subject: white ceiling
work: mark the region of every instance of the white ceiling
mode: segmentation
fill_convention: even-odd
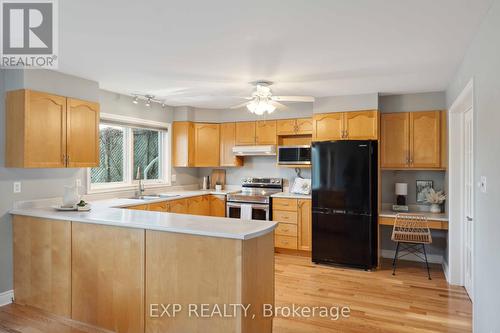
[[[248,82],[263,79],[274,81],[273,92],[280,95],[311,95],[315,97],[367,93],[406,93],[444,90],[450,81],[492,0],[257,0],[250,1],[228,0],[151,0],[145,1],[101,0],[59,0],[60,22],[60,71],[98,81],[103,89],[125,93],[151,93],[166,99],[168,104],[204,107],[226,107],[242,101],[233,96],[248,95],[252,89]]]

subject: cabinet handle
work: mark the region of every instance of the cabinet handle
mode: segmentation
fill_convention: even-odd
[[[67,164],[66,155],[67,154],[63,154],[62,157],[62,162],[65,166]]]
[[[66,164],[69,164],[70,162],[70,155],[68,154],[66,158],[66,162],[67,160]]]

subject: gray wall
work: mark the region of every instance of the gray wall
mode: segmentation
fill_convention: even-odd
[[[379,96],[379,108],[380,112],[407,112],[427,110],[442,110],[446,109],[446,95],[444,91],[440,92],[417,93],[413,94],[389,95]]]
[[[488,181],[487,193],[483,193],[477,190],[475,200],[474,245],[474,288],[473,319],[475,332],[500,332],[500,317],[498,313],[500,306],[500,290],[496,287],[500,278],[500,225],[498,215],[498,206],[500,202],[500,179],[499,175],[500,155],[500,133],[499,129],[500,117],[500,47],[499,39],[500,31],[500,0],[495,0],[490,10],[480,27],[447,91],[447,105],[451,105],[471,78],[474,78],[475,146],[475,166],[474,178],[477,183],[481,176],[486,176]]]
[[[337,96],[325,97],[317,98],[314,103],[314,113],[326,113],[330,112],[351,111],[361,110],[378,109],[379,102],[378,101],[378,93],[374,93],[370,94],[351,95],[343,96]]]

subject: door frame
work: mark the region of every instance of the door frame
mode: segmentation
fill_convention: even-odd
[[[450,284],[463,286],[465,281],[465,274],[464,263],[465,253],[464,248],[465,244],[464,209],[465,198],[464,191],[464,169],[465,153],[463,144],[465,135],[464,122],[465,112],[472,109],[473,115],[473,137],[476,131],[475,124],[476,117],[474,107],[474,83],[472,78],[453,103],[448,112],[449,126],[449,149],[448,156],[449,160],[448,173],[449,188],[448,189],[449,220],[448,243],[448,261],[444,263],[445,267],[445,272],[447,279]],[[473,165],[473,179],[475,179],[475,169]],[[472,143],[475,151],[475,143]],[[477,206],[473,201],[473,207]]]

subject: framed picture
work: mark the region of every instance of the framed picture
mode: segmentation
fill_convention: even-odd
[[[426,195],[433,186],[433,181],[431,180],[417,180],[416,183],[416,202],[422,204],[426,203]]]

